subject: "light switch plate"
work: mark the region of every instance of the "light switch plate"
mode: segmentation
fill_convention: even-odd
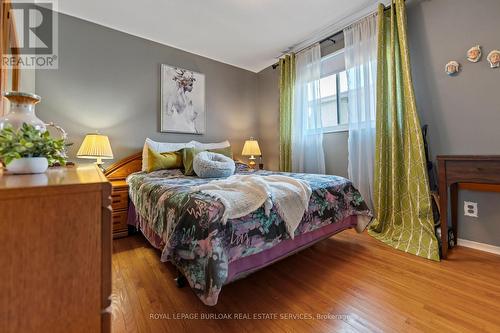
[[[478,204],[475,202],[464,201],[464,216],[474,217],[477,218],[478,216]]]

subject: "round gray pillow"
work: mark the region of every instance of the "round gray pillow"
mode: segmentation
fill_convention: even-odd
[[[206,151],[198,153],[194,158],[193,161],[193,169],[196,174],[201,178],[223,178],[228,177],[234,174],[235,169],[235,165],[234,161],[230,158],[221,154]]]

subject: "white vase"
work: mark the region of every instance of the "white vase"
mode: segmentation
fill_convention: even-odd
[[[33,126],[44,133],[46,129],[45,123],[36,116],[35,111],[35,105],[40,101],[40,97],[37,95],[29,93],[17,92],[8,92],[3,94],[10,102],[9,112],[5,116],[0,118],[0,131],[7,125],[10,124],[14,129],[18,129],[25,123]]]
[[[43,157],[28,157],[26,158],[22,158],[11,161],[6,167],[7,171],[16,174],[32,174],[43,173],[47,170],[48,166],[48,162],[47,158]]]

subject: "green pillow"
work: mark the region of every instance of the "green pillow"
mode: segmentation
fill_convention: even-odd
[[[160,153],[154,151],[148,147],[148,166],[146,171],[149,172],[165,169],[171,169],[182,168],[183,164],[182,163],[182,155],[181,151]]]
[[[207,151],[224,155],[232,159],[233,157],[231,146],[223,148],[211,149],[205,150],[207,149],[187,148],[182,149],[182,160],[184,167],[184,175],[195,175],[193,168],[193,161],[195,156],[199,153],[203,151]]]

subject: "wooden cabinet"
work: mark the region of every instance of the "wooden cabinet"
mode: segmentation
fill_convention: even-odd
[[[110,332],[111,258],[112,247],[111,228],[111,185],[95,165],[51,168],[45,174],[29,175],[0,175],[0,332]]]
[[[123,160],[117,162],[106,168],[105,175],[112,184],[113,229],[113,238],[123,237],[128,235],[128,207],[129,209],[128,185],[126,182],[126,177],[130,174],[141,170],[142,162],[142,151]]]
[[[128,235],[128,226],[127,222],[128,214],[128,186],[124,180],[119,180],[117,181],[111,181],[112,187],[112,193],[111,197],[113,214],[112,212],[113,239],[114,238],[124,237]]]

